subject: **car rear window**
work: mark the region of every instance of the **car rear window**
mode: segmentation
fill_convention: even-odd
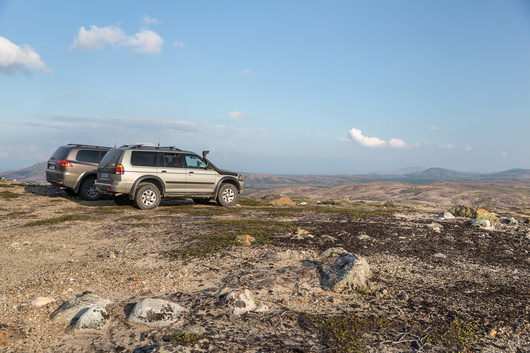
[[[132,153],[131,160],[131,164],[135,166],[140,166],[155,167],[157,166],[158,158],[158,152],[133,151]]]
[[[107,152],[101,160],[100,162],[100,166],[106,167],[111,166],[115,166],[117,163],[121,155],[122,151],[118,149],[114,149]]]
[[[50,159],[61,160],[62,160],[66,159],[70,149],[69,147],[61,146],[53,153]]]
[[[85,162],[98,163],[99,163],[100,159],[100,151],[94,150],[79,150],[76,156],[76,160]]]

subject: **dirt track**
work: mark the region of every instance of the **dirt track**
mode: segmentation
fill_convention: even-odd
[[[47,186],[3,183],[0,192],[9,191],[0,198],[0,276],[0,326],[10,333],[9,343],[0,349],[7,352],[113,352],[149,352],[172,341],[188,345],[192,351],[227,352],[272,352],[421,351],[458,351],[465,350],[522,352],[530,350],[529,331],[529,225],[521,223],[516,226],[497,224],[495,230],[476,229],[464,224],[463,219],[438,221],[443,227],[440,233],[424,227],[441,209],[432,205],[411,203],[387,204],[371,202],[324,206],[313,205],[290,207],[271,207],[249,200],[242,206],[229,209],[172,201],[153,211],[140,211],[130,207],[116,207],[111,200],[89,203],[69,198]],[[371,289],[336,293],[321,288],[316,270],[303,264],[318,258],[318,252],[332,247],[340,247],[367,258],[372,270]],[[50,314],[63,302],[86,290],[113,301],[109,308],[111,318],[106,328],[98,335],[65,331],[66,325],[50,320]],[[187,309],[180,321],[166,328],[155,329],[131,323],[125,318],[133,303],[148,297],[162,297],[178,303]],[[267,305],[270,311],[235,317],[204,293],[214,293],[223,287],[249,289],[257,301]],[[55,301],[43,307],[31,306],[31,300],[39,296],[52,297]],[[237,235],[249,234],[257,240],[249,247],[238,246]],[[291,239],[299,227],[315,236],[299,240]],[[293,251],[280,260],[271,255],[286,249]],[[194,336],[196,340],[175,339],[184,332]],[[354,237],[366,233],[372,239],[361,241]]]

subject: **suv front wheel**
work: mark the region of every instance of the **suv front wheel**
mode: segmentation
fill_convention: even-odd
[[[158,207],[161,201],[161,194],[159,189],[154,185],[150,183],[140,184],[135,196],[134,203],[136,207],[143,210],[152,209]]]
[[[227,206],[232,206],[236,204],[238,199],[238,191],[237,189],[234,185],[227,183],[223,184],[222,184],[219,190],[217,198],[218,203],[222,206],[229,207]]]

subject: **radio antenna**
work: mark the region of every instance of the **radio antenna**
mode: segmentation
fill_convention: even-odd
[[[160,140],[161,132],[162,120],[160,116],[159,119],[159,124],[158,139],[158,147],[160,147]]]

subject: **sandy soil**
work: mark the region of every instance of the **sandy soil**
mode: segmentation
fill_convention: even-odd
[[[463,219],[436,221],[443,226],[441,232],[423,227],[452,202],[396,202],[394,206],[380,202],[350,202],[339,205],[316,206],[310,199],[307,205],[294,207],[270,207],[248,199],[240,206],[228,209],[212,205],[200,206],[184,201],[171,201],[152,211],[140,211],[128,206],[116,207],[111,199],[90,203],[66,196],[63,192],[44,185],[16,183],[1,181],[0,194],[0,352],[151,352],[163,346],[180,343],[197,352],[368,352],[445,351],[530,352],[530,316],[529,225],[521,222],[516,225],[495,224],[493,231],[466,226]],[[317,271],[307,264],[318,260],[320,251],[338,246],[366,258],[373,272],[369,289],[335,292],[321,288]],[[62,303],[86,291],[111,300],[109,323],[100,333],[91,334],[65,330],[68,323],[52,321],[49,316]],[[152,328],[127,321],[127,315],[136,301],[153,297],[170,299],[187,309],[179,321],[165,328]],[[224,287],[250,290],[256,302],[268,305],[269,311],[236,316],[206,293],[215,293]],[[509,209],[514,205],[498,203],[496,211],[501,215],[514,215],[522,222],[521,210]],[[236,238],[242,234],[252,235],[257,241],[248,247],[238,245]],[[49,297],[55,301],[39,308],[30,304],[37,297]],[[306,229],[313,237],[291,239],[298,228]],[[368,234],[369,240],[357,240],[358,234]],[[194,340],[181,339],[183,334],[193,335]]]

